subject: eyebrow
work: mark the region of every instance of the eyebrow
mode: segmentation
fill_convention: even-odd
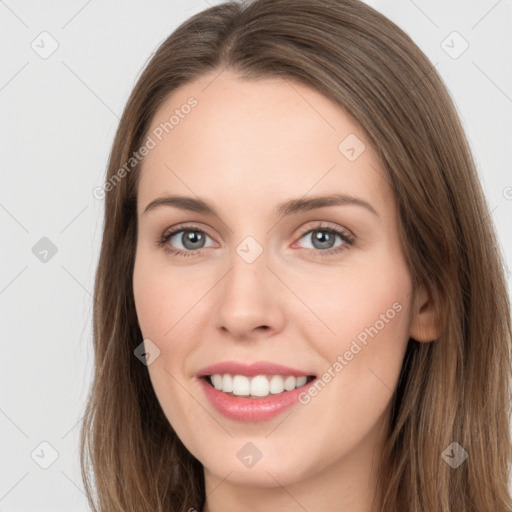
[[[329,194],[331,195],[313,196],[305,198],[290,199],[276,206],[274,213],[279,216],[286,216],[316,209],[333,206],[339,206],[352,205],[362,207],[378,217],[380,216],[372,205],[364,200],[353,196],[342,194]],[[205,201],[198,198],[172,195],[157,198],[151,201],[144,210],[143,214],[162,206],[173,207],[180,209],[218,217],[216,210],[209,204]]]

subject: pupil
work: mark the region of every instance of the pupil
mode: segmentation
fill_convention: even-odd
[[[185,247],[192,250],[200,248],[203,238],[202,234],[195,231],[188,231],[183,234],[182,238],[182,242]],[[200,247],[196,247],[197,244]],[[192,245],[192,247],[189,246]]]
[[[320,247],[318,248],[323,248],[323,249],[332,247],[333,240],[334,238],[333,234],[326,231],[315,231],[316,235],[313,236],[314,241],[316,241],[320,243]]]

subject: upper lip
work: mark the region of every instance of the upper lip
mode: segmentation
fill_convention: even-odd
[[[206,367],[200,370],[197,374],[198,377],[202,377],[215,374],[223,374],[251,376],[262,375],[304,376],[315,375],[311,372],[308,372],[278,364],[262,361],[249,364],[232,361],[224,361]]]

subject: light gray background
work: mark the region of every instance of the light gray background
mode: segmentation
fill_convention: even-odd
[[[126,100],[148,58],[175,27],[190,16],[217,2],[203,0],[103,1],[85,0],[36,2],[9,0],[0,2],[0,44],[2,48],[0,74],[0,147],[1,155],[0,222],[2,237],[0,276],[0,296],[2,344],[0,399],[0,512],[61,511],[87,511],[78,461],[78,434],[92,369],[91,332],[92,292],[102,227],[103,202],[94,198],[91,191],[103,182],[109,150]],[[510,225],[512,210],[512,0],[435,0],[367,0],[406,31],[435,64],[451,92],[470,140],[508,267],[512,258],[512,235]],[[46,236],[58,250],[43,263],[32,250]],[[53,54],[43,59],[41,53],[50,51],[54,40],[59,46]],[[470,46],[459,56],[465,42]],[[53,462],[53,449],[59,454]]]

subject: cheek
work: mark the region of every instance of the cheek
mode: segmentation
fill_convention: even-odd
[[[308,297],[308,305],[316,318],[310,325],[309,329],[318,332],[314,337],[310,332],[309,338],[315,341],[315,350],[321,353],[324,359],[331,365],[338,360],[338,356],[343,356],[355,380],[367,380],[369,368],[374,368],[390,378],[400,369],[404,352],[408,341],[409,318],[412,284],[408,270],[404,262],[399,259],[373,258],[372,265],[362,265],[358,268],[342,269],[337,277],[332,275],[321,277],[315,281],[315,285],[303,290],[302,295]]]
[[[187,313],[191,307],[189,302],[193,299],[186,296],[189,289],[188,294],[192,294],[190,287],[183,290],[182,284],[167,272],[153,264],[147,259],[140,257],[135,263],[133,279],[133,288],[136,311],[140,329],[145,340],[150,340],[158,347],[159,355],[147,368],[156,395],[168,420],[172,423],[177,420],[173,417],[173,411],[185,411],[189,405],[186,401],[180,400],[180,391],[178,382],[182,381],[183,368],[189,353],[194,347],[194,337],[192,332],[187,332]],[[180,402],[180,407],[170,407],[171,403],[176,405],[176,399]],[[186,339],[187,343],[179,342]]]
[[[411,282],[405,264],[369,268],[350,269],[350,275],[344,272],[336,281],[319,279],[308,292],[308,305],[322,321],[315,319],[314,328],[310,327],[308,337],[314,344],[313,350],[321,355],[325,365],[323,374],[319,375],[320,382],[316,392],[302,397],[304,406],[312,411],[310,415],[312,425],[323,425],[323,438],[331,440],[326,458],[333,457],[358,443],[384,418],[398,380],[408,340]],[[323,453],[326,448],[323,440],[315,437],[311,441],[311,450]]]
[[[188,444],[190,443],[186,418],[191,414],[196,414],[195,403],[182,389],[183,373],[183,366],[189,354],[194,348],[193,333],[187,331],[186,316],[197,293],[180,281],[175,274],[170,275],[139,253],[135,263],[133,279],[133,290],[137,316],[143,337],[155,343],[160,351],[159,355],[147,368],[155,394],[167,419],[180,434],[180,438]],[[181,343],[182,339],[187,339],[187,343]]]
[[[208,288],[199,284],[205,280],[191,278],[187,273],[180,271],[171,271],[168,266],[159,265],[155,259],[141,251],[136,256],[133,278],[133,291],[137,317],[143,337],[155,343],[160,351],[160,355],[148,368],[151,377],[157,392],[164,387],[168,389],[180,385],[171,377],[188,374],[185,370],[190,353],[194,351],[201,340],[199,336],[203,329],[197,329],[197,316],[202,307],[201,300]],[[166,385],[159,385],[160,381]]]
[[[200,291],[193,281],[185,278],[177,272],[169,272],[168,268],[160,266],[143,254],[138,255],[135,262],[133,280],[133,291],[137,316],[141,330],[145,338],[165,341],[171,340],[173,332],[181,319],[185,317],[195,302],[199,300],[201,296]]]

